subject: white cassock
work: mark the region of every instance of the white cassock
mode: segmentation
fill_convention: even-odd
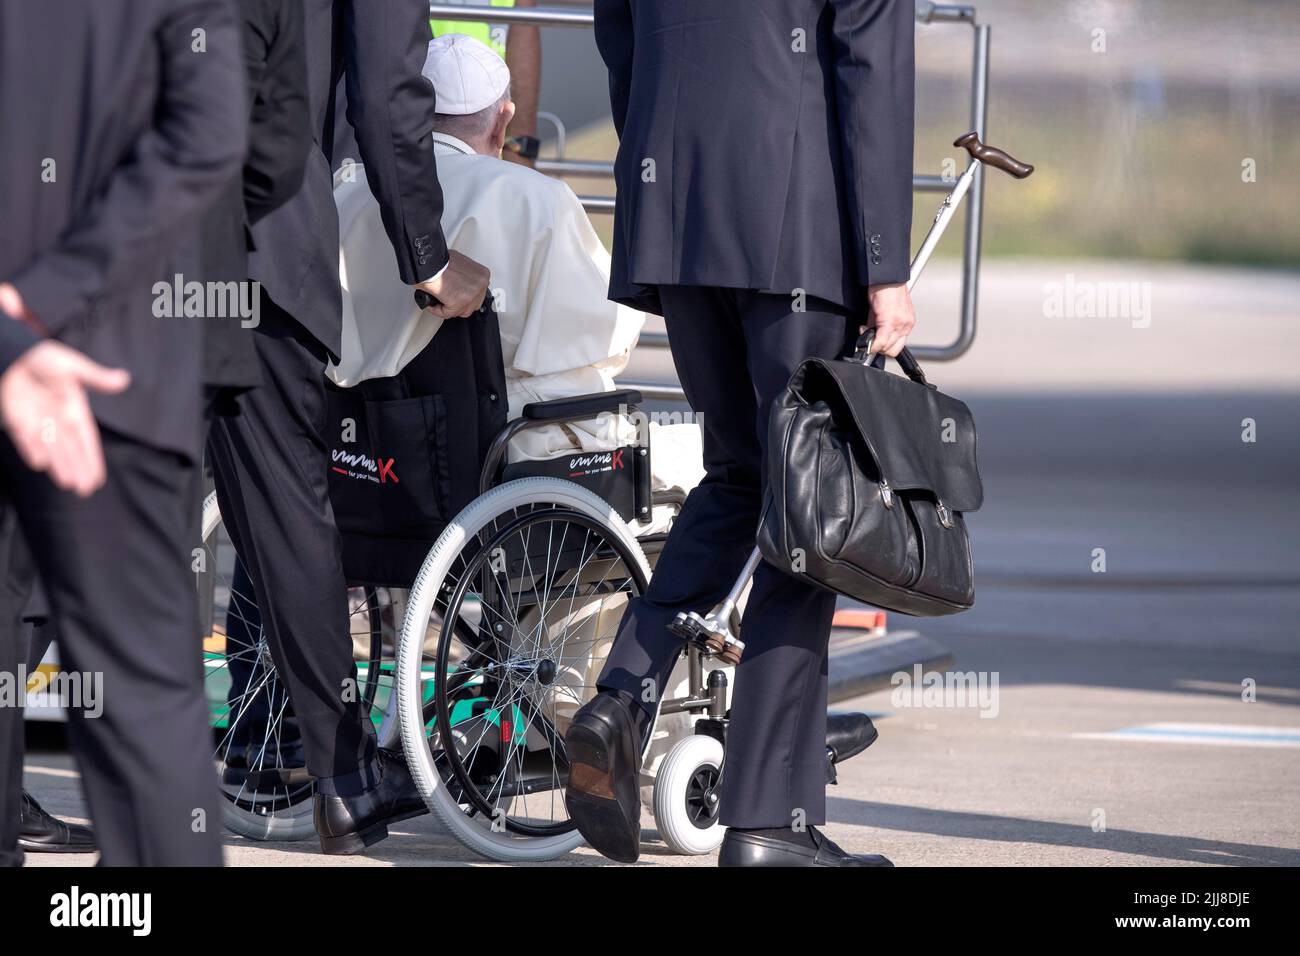
[[[448,246],[489,268],[491,298],[498,317],[508,390],[509,418],[519,418],[524,404],[614,389],[614,377],[624,369],[644,322],[644,314],[607,300],[610,259],[574,192],[565,184],[519,164],[477,154],[455,137],[434,133],[444,204],[442,227]],[[340,275],[343,292],[342,356],[327,372],[338,385],[351,386],[370,378],[394,376],[430,342],[443,322],[415,306],[411,288],[399,279],[396,260],[361,165],[342,167],[336,175],[334,195],[340,218]],[[512,441],[509,460],[545,459],[576,450],[607,450],[635,438],[633,426],[607,415],[599,421],[529,430]],[[695,428],[690,435],[664,435],[662,456],[651,451],[657,486],[690,488],[702,474]]]

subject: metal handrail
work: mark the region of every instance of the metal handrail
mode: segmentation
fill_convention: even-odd
[[[602,161],[558,159],[551,160],[539,159],[535,165],[538,170],[552,175],[573,178],[607,178],[613,176],[614,163]],[[955,178],[946,178],[942,176],[915,174],[912,183],[914,191],[925,192],[948,193],[955,183]]]
[[[435,19],[467,21],[485,21],[495,23],[548,26],[589,26],[593,24],[594,16],[591,8],[553,7],[514,8],[489,6],[485,3],[477,5],[452,4],[431,2],[429,6],[430,17]]]
[[[966,353],[974,341],[977,318],[979,267],[981,255],[984,182],[984,169],[977,168],[968,194],[963,244],[960,319],[957,337],[945,346],[908,346],[917,357],[932,361],[950,361]],[[977,22],[974,5],[938,3],[916,0],[916,19],[919,24],[965,23],[973,29],[972,74],[969,128],[986,140],[990,26]],[[595,16],[590,8],[539,7],[513,8],[430,2],[430,16],[438,19],[546,26],[591,27]],[[538,161],[537,169],[557,176],[602,177],[613,175],[612,163],[565,159]],[[913,178],[914,192],[947,192],[953,184],[939,176],[916,174]],[[613,197],[581,196],[580,200],[589,212],[610,213],[614,208]],[[637,383],[647,398],[682,398],[682,390]],[[667,336],[661,333],[643,333],[638,344],[652,348],[667,347]]]

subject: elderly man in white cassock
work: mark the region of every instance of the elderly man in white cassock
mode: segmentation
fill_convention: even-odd
[[[498,316],[508,388],[509,417],[518,417],[526,403],[611,390],[642,328],[644,315],[607,300],[609,257],[574,192],[564,183],[499,157],[513,112],[508,68],[499,56],[481,42],[463,35],[448,35],[432,40],[423,72],[436,89],[435,147],[444,200],[442,225],[449,247],[487,266],[491,273],[489,298]],[[337,384],[348,387],[370,378],[394,375],[431,342],[444,321],[418,309],[399,274],[362,166],[343,166],[336,175],[335,197],[340,216],[340,266],[344,303],[342,357],[328,372]],[[599,421],[527,431],[512,442],[511,460],[548,458],[576,450],[600,450],[620,445],[619,423],[607,415]],[[672,439],[662,449],[671,455]]]

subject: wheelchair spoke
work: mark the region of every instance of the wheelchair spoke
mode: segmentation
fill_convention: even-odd
[[[226,733],[218,745],[217,756],[220,757],[223,752],[228,751],[230,737],[234,734],[239,722],[253,702],[260,696],[263,689],[269,684],[273,684],[276,679],[274,671],[266,670],[256,686],[250,684],[243,692],[235,697],[235,702],[239,704],[239,711],[232,716],[228,715],[228,724]]]

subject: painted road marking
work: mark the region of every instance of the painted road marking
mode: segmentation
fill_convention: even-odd
[[[24,774],[38,774],[46,776],[68,779],[79,779],[79,773],[76,769],[34,766],[29,763],[24,768]]]
[[[1300,727],[1188,723],[1165,722],[1142,725],[1105,732],[1072,734],[1075,738],[1230,746],[1267,747],[1300,747]]]

